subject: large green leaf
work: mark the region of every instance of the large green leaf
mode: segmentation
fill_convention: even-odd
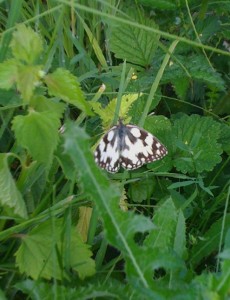
[[[40,36],[34,31],[30,28],[25,26],[24,24],[21,24],[17,26],[17,30],[13,33],[13,38],[10,45],[14,56],[18,61],[21,61],[28,64],[32,64],[38,58],[41,53],[43,49],[42,41]]]
[[[218,142],[220,135],[220,125],[210,117],[201,117],[197,115],[189,116],[182,114],[179,118],[175,120],[172,132],[173,132],[174,146],[174,159],[173,163],[177,170],[184,173],[197,171],[196,172],[200,173],[204,171],[211,171],[221,160],[221,156],[222,150],[221,146]]]
[[[115,54],[117,58],[125,59],[129,62],[143,66],[147,66],[151,63],[156,49],[158,44],[159,35],[145,30],[140,28],[136,28],[132,26],[125,24],[120,25],[120,26],[116,24],[112,29],[112,33],[110,41],[111,43],[111,49]],[[131,15],[133,15],[133,19],[139,23],[152,28],[158,28],[154,21],[149,19],[147,16],[141,15],[140,11],[137,12],[132,12]]]
[[[59,67],[56,71],[51,74],[45,75],[44,80],[47,85],[49,94],[52,96],[54,96],[58,97],[66,102],[71,104],[77,107],[88,115],[92,115],[92,112],[89,105],[85,99],[84,95],[81,89],[78,81],[76,77],[67,70],[60,68]]]
[[[55,112],[54,113],[49,111],[44,112],[40,112],[30,111],[28,115],[24,116],[16,116],[13,120],[13,127],[18,144],[27,149],[33,158],[39,162],[45,163],[49,165],[51,162],[54,150],[56,149],[59,137],[58,134],[58,129],[60,126],[60,121]]]
[[[8,90],[8,89],[12,88],[13,84],[16,82],[17,76],[18,73],[16,72],[18,71],[17,66],[17,62],[13,59],[9,59],[11,60],[6,60],[6,61],[0,64],[0,88]]]
[[[11,212],[10,210],[12,210],[15,215],[23,218],[27,218],[27,214],[26,207],[20,192],[18,190],[14,180],[8,167],[7,159],[8,155],[4,153],[0,154],[0,203],[8,212],[8,208],[10,209],[9,212],[9,216]]]
[[[47,221],[32,229],[31,232],[22,236],[22,243],[17,252],[16,253],[16,261],[21,273],[25,273],[35,279],[42,277],[48,279],[55,278],[60,279],[64,276],[63,271],[66,267],[64,258],[66,254],[61,252],[63,248],[63,219],[57,219],[59,220]],[[92,276],[95,271],[95,264],[91,258],[92,252],[89,250],[89,246],[82,242],[79,233],[73,228],[71,228],[70,243],[69,253],[67,253],[70,267],[76,271],[81,279],[83,279],[87,276]]]

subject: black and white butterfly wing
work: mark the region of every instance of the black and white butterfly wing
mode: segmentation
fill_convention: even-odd
[[[119,147],[119,141],[118,126],[113,126],[102,138],[99,143],[95,151],[94,155],[95,161],[101,168],[106,170],[109,172],[114,173],[118,171],[120,167],[120,155],[118,147]]]
[[[135,169],[140,167],[144,164],[152,162],[158,160],[162,159],[168,153],[166,147],[154,136],[152,134],[137,126],[131,125],[126,125],[125,128],[122,143],[121,141],[120,163],[123,168],[128,169]]]

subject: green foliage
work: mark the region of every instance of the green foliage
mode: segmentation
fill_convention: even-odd
[[[55,278],[59,280],[67,276],[63,269],[70,267],[77,272],[80,278],[83,279],[88,276],[92,276],[95,271],[94,261],[89,257],[93,254],[89,249],[89,247],[82,242],[79,234],[75,228],[71,228],[70,236],[63,239],[62,235],[63,233],[63,221],[61,219],[44,222],[33,229],[25,235],[21,235],[22,243],[16,253],[16,263],[21,273],[26,273],[26,275],[32,277],[33,279],[44,278],[48,279]],[[68,247],[68,258],[69,266],[67,263],[65,257],[62,253],[64,247]]]
[[[14,130],[17,141],[20,145],[28,150],[34,160],[50,165],[52,161],[53,153],[57,146],[58,140],[58,129],[60,126],[60,121],[56,114],[50,111],[46,112],[42,112],[30,111],[28,115],[24,116],[18,116],[14,118],[13,123],[12,129]]]
[[[17,1],[1,1],[0,94],[0,210],[0,266],[1,270],[0,299],[144,299],[228,299],[230,280],[229,248],[230,242],[229,226],[230,130],[229,81],[229,4],[225,1],[219,6],[207,1],[192,0],[187,2],[163,0],[118,1],[115,6],[113,1],[61,1]],[[126,123],[139,125],[149,131],[167,147],[168,155],[161,160],[131,171],[120,170],[117,174],[106,173],[95,164],[92,152],[100,137],[119,117]]]
[[[183,173],[189,173],[196,172],[200,173],[204,171],[211,171],[221,160],[222,149],[221,144],[217,143],[220,136],[220,125],[212,119],[208,117],[201,117],[197,115],[188,116],[182,115],[174,121],[173,132],[175,144],[174,144],[177,148],[174,154],[176,158],[174,161],[174,165],[178,171],[180,171]]]
[[[5,208],[7,210],[11,208],[12,212],[9,211],[9,215],[13,215],[18,216],[22,218],[26,218],[27,214],[26,207],[20,192],[18,191],[14,180],[10,172],[8,165],[8,159],[9,155],[1,153],[0,156],[0,185],[1,193],[0,200],[1,206]]]
[[[112,28],[111,43],[111,50],[115,53],[115,57],[125,59],[129,62],[142,66],[147,66],[151,63],[158,44],[159,35],[145,30],[128,25],[124,25],[117,26],[117,25]],[[145,16],[142,12],[135,12],[131,14],[130,21],[136,21],[141,24],[147,26],[151,28],[158,28],[154,21],[147,18]]]

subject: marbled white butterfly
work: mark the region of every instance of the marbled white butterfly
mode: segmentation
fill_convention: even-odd
[[[168,152],[165,146],[154,136],[150,133],[139,127],[134,125],[124,125],[120,120],[118,125],[114,126],[103,136],[98,145],[94,153],[95,161],[102,169],[105,169],[109,172],[114,173],[118,171],[122,167],[129,170],[138,168],[147,163],[162,159]]]

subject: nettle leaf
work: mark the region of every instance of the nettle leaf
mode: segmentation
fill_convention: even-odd
[[[0,88],[8,90],[13,87],[14,83],[16,82],[17,76],[18,72],[17,74],[18,69],[17,68],[17,64],[16,60],[12,59],[8,60],[4,61],[6,62],[0,63]]]
[[[17,60],[25,62],[29,64],[32,64],[40,55],[43,49],[42,40],[40,36],[34,31],[30,28],[25,26],[24,24],[21,24],[17,26],[17,30],[13,33],[13,38],[10,45],[12,52],[14,56]]]
[[[168,269],[172,269],[181,264],[177,257],[168,254],[162,255],[158,249],[154,252],[152,246],[147,247],[139,245],[135,240],[136,234],[154,230],[155,227],[149,218],[142,215],[136,215],[132,212],[123,212],[118,206],[120,197],[120,193],[116,186],[110,182],[103,171],[96,166],[88,141],[88,137],[83,129],[73,124],[68,124],[67,128],[64,134],[65,140],[65,151],[71,158],[75,167],[78,172],[78,181],[86,196],[91,198],[95,203],[103,221],[106,234],[109,243],[120,250],[126,262],[127,279],[135,290],[142,290],[149,297],[156,297],[165,292],[163,288],[159,287],[153,280],[153,271],[163,266]]]
[[[147,66],[151,63],[158,44],[159,35],[134,26],[123,24],[117,25],[116,23],[116,27],[114,26],[112,30],[112,34],[110,40],[111,51],[115,53],[115,57],[125,59],[129,62],[139,65],[143,66]],[[132,16],[131,21],[135,21],[151,28],[158,28],[154,21],[149,19],[147,16],[141,15],[140,9],[138,12],[129,12]]]
[[[80,85],[76,77],[67,70],[60,68],[59,67],[56,71],[51,74],[45,75],[44,80],[47,85],[49,94],[52,96],[55,96],[60,98],[66,102],[73,105],[77,107],[88,115],[92,115],[92,111],[91,111],[89,103],[86,101],[83,93],[80,87]]]
[[[17,216],[24,218],[27,218],[27,212],[25,204],[21,194],[18,189],[9,169],[7,159],[10,155],[1,153],[0,156],[0,200],[1,206],[5,208],[6,211],[8,211],[8,215],[11,216],[12,212]]]
[[[218,141],[220,134],[220,125],[210,117],[201,117],[197,115],[188,116],[182,114],[180,118],[175,120],[173,127],[172,133],[174,138],[176,149],[174,149],[174,159],[173,163],[177,170],[185,173],[190,172],[190,173],[195,171],[199,173],[206,171],[211,171],[221,160],[222,149]]]
[[[57,118],[61,118],[63,114],[66,107],[66,106],[64,103],[58,102],[56,100],[45,97],[41,95],[36,95],[34,96],[33,96],[30,102],[30,106],[34,108],[37,112],[42,112],[51,111],[56,114]]]
[[[33,92],[35,88],[39,83],[40,79],[40,73],[42,69],[41,66],[25,65],[22,65],[18,66],[17,78],[16,83],[17,81],[17,87],[19,91],[21,94],[23,101],[24,104],[28,104],[33,94]]]
[[[50,165],[53,155],[54,150],[56,149],[59,138],[58,134],[58,130],[60,126],[60,121],[56,114],[52,112],[40,112],[30,111],[28,115],[24,116],[16,116],[13,120],[12,125],[13,123],[12,129],[14,130],[15,134],[18,144],[27,149],[33,158],[33,159],[46,164]]]
[[[16,253],[16,263],[21,273],[25,273],[35,279],[42,277],[48,279],[54,278],[59,279],[63,279],[63,270],[68,266],[65,266],[65,255],[67,254],[61,252],[63,248],[63,220],[61,219],[44,222],[33,229],[27,234],[21,236],[22,243]],[[95,262],[91,259],[92,253],[89,249],[89,246],[83,243],[75,228],[72,228],[70,238],[70,248],[68,249],[69,267],[76,271],[81,279],[91,276],[95,273]]]
[[[110,128],[113,121],[117,103],[117,98],[113,98],[106,107],[102,107],[100,103],[98,102],[91,102],[90,104],[95,112],[96,113],[98,114],[102,121],[102,125],[104,129],[104,130],[108,130]],[[126,94],[128,95],[123,95],[121,101],[121,105],[120,109],[119,116],[124,122],[129,122],[131,118],[127,116],[128,113],[132,105],[141,95],[142,94]]]
[[[220,219],[213,223],[209,230],[204,234],[203,238],[196,243],[191,250],[190,261],[193,265],[195,267],[200,263],[203,258],[207,257],[214,252],[218,250],[222,228],[223,219],[221,217]],[[223,235],[224,236],[226,235],[227,231],[230,227],[230,214],[227,214],[225,219],[225,223]]]

